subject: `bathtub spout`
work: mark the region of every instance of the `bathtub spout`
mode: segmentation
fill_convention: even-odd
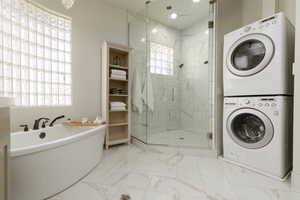
[[[64,115],[60,116],[59,116],[54,119],[50,124],[49,126],[52,127],[53,127],[53,126],[56,121],[65,117]]]

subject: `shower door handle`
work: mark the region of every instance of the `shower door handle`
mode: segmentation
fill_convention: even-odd
[[[175,88],[172,88],[172,102],[176,101],[175,100]]]

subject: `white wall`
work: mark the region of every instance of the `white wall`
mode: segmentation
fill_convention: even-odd
[[[127,14],[125,10],[115,8],[103,3],[99,0],[78,0],[70,10],[65,10],[61,4],[61,0],[34,0],[50,9],[68,16],[72,17],[73,21],[72,28],[72,55],[73,101],[73,105],[69,107],[33,108],[12,108],[12,127],[14,131],[17,130],[19,125],[23,123],[28,123],[32,126],[33,120],[40,117],[48,117],[52,118],[60,114],[64,114],[73,119],[80,119],[83,115],[93,119],[100,113],[101,97],[100,99],[101,89],[101,64],[101,47],[103,40],[107,40],[122,44],[127,45],[128,41],[127,20]]]
[[[242,0],[242,25],[246,25],[254,22],[260,19],[262,14],[262,0]]]
[[[268,17],[276,12],[284,12],[285,14],[292,23],[293,24],[295,24],[295,8],[296,0],[250,0],[252,1],[246,0],[241,0],[242,4],[242,24],[240,25],[246,25],[256,21],[264,17]]]
[[[280,11],[284,12],[289,19],[292,23],[293,24],[295,25],[296,19],[296,0],[279,0],[279,11]]]

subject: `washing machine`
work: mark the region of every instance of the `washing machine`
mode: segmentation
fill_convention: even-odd
[[[226,34],[224,38],[224,66],[223,70],[224,76],[224,96],[238,96],[261,95],[293,95],[293,83],[292,68],[294,60],[294,43],[295,33],[293,25],[292,25],[282,12],[275,15],[256,22],[233,32]]]
[[[285,179],[291,170],[292,166],[292,140],[293,98],[285,96],[267,96],[263,97],[233,97],[224,99],[224,118],[223,137],[224,159],[228,161],[250,169],[255,171],[281,180]]]

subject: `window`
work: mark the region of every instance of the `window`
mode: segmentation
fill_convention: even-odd
[[[150,72],[156,74],[169,75],[173,75],[174,71],[174,52],[173,48],[168,47],[157,43],[151,42],[150,47]]]
[[[58,106],[71,105],[71,19],[53,13],[41,7],[23,0],[0,0],[0,92],[0,96],[14,97],[16,105],[21,106]]]

